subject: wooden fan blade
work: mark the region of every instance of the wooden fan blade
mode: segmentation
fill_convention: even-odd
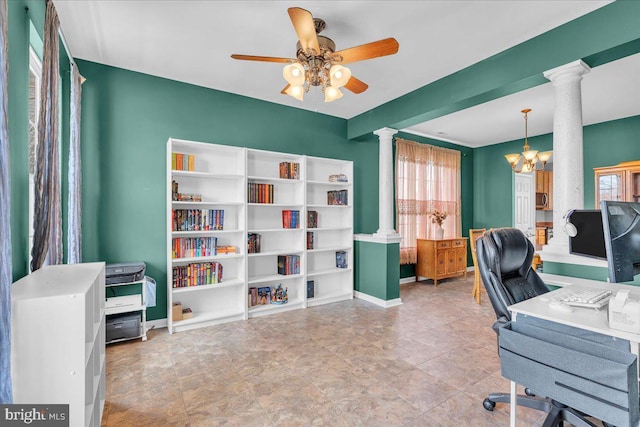
[[[357,94],[361,93],[368,89],[368,85],[367,84],[352,76],[345,85],[344,87],[354,93]]]
[[[289,15],[302,47],[305,50],[309,48],[314,49],[317,55],[321,53],[318,41],[312,14],[308,11],[304,9],[296,7],[288,8]]]
[[[282,89],[281,94],[287,94],[286,91],[287,90],[289,89],[290,85],[291,84],[288,84]]]
[[[290,63],[295,61],[295,59],[275,57],[257,56],[251,55],[247,55],[233,54],[230,56],[234,59],[243,60],[259,61],[264,62],[286,63]]]
[[[399,48],[398,42],[393,37],[350,48],[335,52],[335,54],[341,55],[343,59],[341,64],[351,63],[383,56],[390,55],[397,53]]]

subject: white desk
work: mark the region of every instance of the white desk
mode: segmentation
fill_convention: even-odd
[[[551,293],[526,300],[508,307],[512,315],[512,320],[517,322],[517,316],[522,314],[607,335],[628,340],[631,344],[631,350],[635,355],[640,355],[640,334],[631,333],[610,328],[608,324],[608,310],[606,306],[599,311],[590,308],[574,307],[572,312],[561,311],[550,307],[547,298],[553,294],[553,290]],[[611,289],[614,293],[623,289],[630,290],[630,297],[634,299],[640,299],[640,287],[627,285],[541,273],[540,276],[546,284],[556,286],[577,286],[581,288],[602,289]],[[511,426],[515,427],[515,416],[516,412],[515,403],[515,383],[511,383]]]

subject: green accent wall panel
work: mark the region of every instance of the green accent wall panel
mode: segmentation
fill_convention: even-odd
[[[382,300],[387,301],[400,298],[399,284],[400,262],[399,253],[400,255],[399,243],[386,244],[362,241],[354,241],[355,259],[355,290]]]

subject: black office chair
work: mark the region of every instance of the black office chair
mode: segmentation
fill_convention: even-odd
[[[476,243],[477,259],[481,276],[489,298],[496,314],[498,320],[492,326],[498,335],[501,327],[511,320],[511,315],[508,306],[550,291],[531,266],[534,253],[533,245],[520,230],[512,228],[502,228],[487,231]],[[516,405],[543,411],[549,413],[543,426],[553,426],[562,425],[562,421],[567,421],[577,426],[596,426],[584,418],[582,414],[560,403],[553,400],[535,396],[529,390],[525,390],[526,395],[518,395]],[[497,402],[510,403],[510,393],[492,393],[483,402],[483,407],[492,412]]]

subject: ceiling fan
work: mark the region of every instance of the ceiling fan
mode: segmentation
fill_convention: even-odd
[[[302,101],[304,93],[309,91],[311,86],[319,86],[325,94],[325,102],[331,102],[344,96],[339,88],[344,87],[356,94],[362,93],[368,88],[367,84],[352,76],[350,71],[344,64],[365,60],[397,53],[399,48],[398,42],[393,38],[388,38],[335,52],[335,42],[327,37],[318,34],[327,26],[322,19],[314,18],[310,12],[301,8],[294,7],[287,10],[298,37],[296,58],[285,58],[234,54],[230,56],[235,59],[268,62],[287,63],[283,70],[283,76],[288,83],[281,92]]]

